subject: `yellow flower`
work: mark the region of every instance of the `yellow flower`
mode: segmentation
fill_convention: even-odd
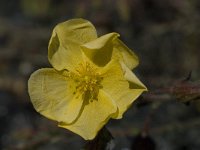
[[[59,126],[70,130],[88,140],[93,139],[101,128],[107,123],[110,118],[117,119],[121,119],[123,114],[132,103],[146,88],[132,72],[131,70],[138,65],[138,58],[123,42],[118,39],[119,35],[120,34],[114,33],[107,34],[98,38],[94,26],[89,21],[82,19],[74,19],[58,24],[54,29],[49,43],[48,52],[48,57],[53,68],[45,68],[35,71],[31,76],[28,82],[28,89],[31,100],[35,109],[41,114],[50,119],[57,121]]]

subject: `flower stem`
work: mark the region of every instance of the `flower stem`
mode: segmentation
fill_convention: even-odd
[[[92,140],[87,142],[84,148],[84,150],[112,150],[114,146],[114,145],[115,144],[111,143],[113,139],[113,136],[112,135],[106,127],[104,126],[99,132],[97,136]]]

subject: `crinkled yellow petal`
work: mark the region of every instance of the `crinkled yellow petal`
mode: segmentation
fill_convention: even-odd
[[[117,111],[117,107],[115,103],[109,95],[108,95],[103,91],[101,89],[99,90],[98,99],[85,105],[82,112],[75,122],[71,124],[61,123],[59,123],[59,126],[70,130],[75,133],[80,135],[81,136],[86,140],[90,140],[94,138],[97,134],[100,129],[107,123],[111,116],[112,117]]]
[[[132,70],[134,68],[139,64],[139,60],[136,54],[125,45],[122,41],[117,38],[114,40],[113,41],[113,46],[114,48],[113,53],[113,57],[116,58],[116,57],[125,63],[128,67],[128,68]]]
[[[63,122],[70,123],[74,121],[77,117],[78,116],[82,106],[83,101],[81,96],[74,94],[75,89],[75,85],[73,81],[69,80],[65,77],[59,74],[58,73],[55,69],[49,68],[44,68],[36,71],[32,74],[28,82],[28,91],[32,102],[34,107],[37,111],[43,115],[48,118],[59,122]]]
[[[73,70],[74,66],[77,66],[82,60],[82,56],[80,48],[80,45],[84,44],[97,38],[96,30],[94,26],[88,21],[83,19],[74,19],[58,24],[54,29],[51,38],[49,42],[48,53],[48,57],[50,62],[55,69],[60,70],[66,69],[71,70]]]
[[[112,54],[113,50],[113,42],[111,42],[119,36],[119,34],[115,33],[111,33],[102,36],[98,38],[97,39],[87,43],[81,46],[84,53],[92,62],[98,66],[105,66],[111,59]]]
[[[145,91],[145,86],[144,88],[142,83],[141,85],[138,79],[137,80],[133,79],[132,77],[130,78],[134,80],[130,82],[134,82],[136,84],[139,84],[137,88],[130,88],[129,83],[129,82],[125,76],[124,76],[126,73],[124,69],[122,68],[120,63],[116,61],[111,61],[103,70],[102,72],[104,76],[102,81],[101,83],[103,87],[103,90],[114,99],[118,107],[118,113],[116,116],[112,117],[116,119],[122,118],[123,113],[124,113],[138,96],[144,91]],[[136,83],[135,82],[133,81],[136,81]]]

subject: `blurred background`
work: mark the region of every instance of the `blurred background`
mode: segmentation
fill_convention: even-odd
[[[91,0],[70,0],[66,1],[62,0],[1,0],[0,3],[0,149],[7,150],[63,150],[67,149],[74,150],[79,149],[84,146],[85,141],[78,136],[64,129],[58,128],[55,122],[48,120],[36,113],[31,104],[27,91],[27,81],[31,73],[36,70],[43,67],[50,67],[47,57],[47,51],[48,43],[53,27],[58,23],[73,18],[84,18],[89,20],[94,24],[97,29],[99,36],[111,32],[118,32],[121,36],[120,38],[140,57],[140,64],[134,71],[148,88],[149,92],[142,95],[127,112],[122,120],[111,120],[107,126],[115,138],[115,149],[118,150],[187,150],[200,150],[200,105],[197,99],[200,97],[200,59],[200,0]],[[180,84],[183,80],[196,89],[195,95],[190,94],[186,96],[179,94],[173,94],[173,87]],[[187,76],[192,72],[191,79]],[[192,99],[196,100],[189,103]]]

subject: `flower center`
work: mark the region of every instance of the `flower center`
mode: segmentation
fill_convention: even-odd
[[[83,99],[86,99],[90,101],[91,103],[93,100],[97,100],[98,92],[99,94],[99,89],[102,87],[100,83],[102,79],[102,78],[98,72],[97,69],[92,66],[87,62],[85,63],[83,63],[78,66],[75,72],[70,72],[68,76],[74,80],[76,85],[76,89],[74,93],[80,93],[83,97]]]

